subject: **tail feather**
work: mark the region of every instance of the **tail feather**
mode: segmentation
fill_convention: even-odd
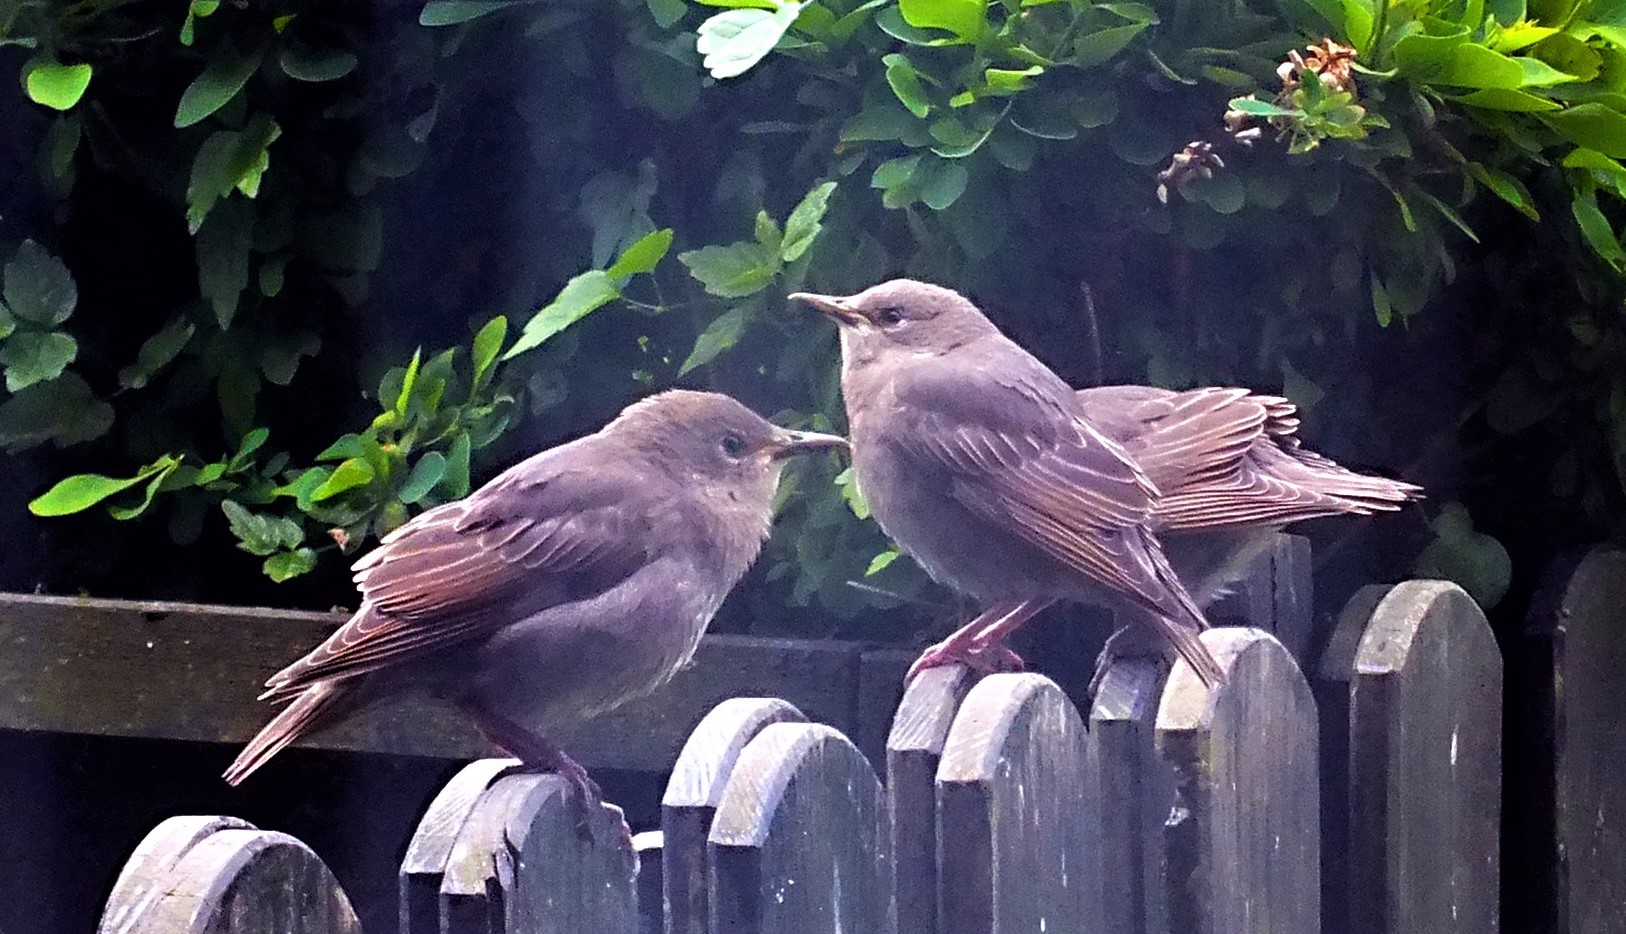
[[[1175,573],[1156,538],[1146,531],[1142,540],[1154,574],[1172,599],[1177,613],[1158,612],[1151,615],[1158,629],[1186,662],[1195,670],[1206,686],[1211,688],[1223,685],[1227,679],[1223,668],[1200,639],[1201,632],[1211,627],[1207,618]]]
[[[1226,673],[1200,638],[1201,631],[1163,616],[1154,617],[1159,629],[1180,655],[1195,671],[1207,687],[1213,688],[1226,684]]]
[[[282,710],[252,739],[222,776],[228,784],[235,786],[298,738],[328,722],[334,713],[335,705],[350,693],[344,682],[320,682],[307,689]]]

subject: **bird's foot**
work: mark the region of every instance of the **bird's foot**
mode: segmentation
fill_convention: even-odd
[[[570,785],[569,803],[573,818],[573,828],[579,840],[592,847],[597,844],[593,830],[594,817],[598,811],[607,807],[600,787],[580,764],[561,753],[554,764],[553,770]],[[619,820],[618,835],[625,846],[630,849],[632,833],[622,814],[616,810]]]
[[[927,669],[952,664],[962,664],[982,675],[1010,671],[1021,671],[1024,666],[1023,659],[1001,642],[985,642],[973,639],[957,639],[951,637],[925,650],[911,666],[906,676],[905,683],[909,683]]]
[[[1141,627],[1131,625],[1122,627],[1107,639],[1097,660],[1094,672],[1087,688],[1087,697],[1096,698],[1109,669],[1118,661],[1133,658],[1138,658],[1156,662],[1166,665],[1170,664],[1167,652],[1160,642],[1148,636]]]

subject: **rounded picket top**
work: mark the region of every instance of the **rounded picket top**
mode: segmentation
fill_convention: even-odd
[[[937,775],[939,931],[953,932],[1095,932],[1103,926],[1099,798],[1092,747],[1080,714],[1056,684],[1038,674],[994,674],[975,684],[961,705],[948,736]]]
[[[1292,655],[1269,633],[1250,627],[1223,627],[1203,632],[1201,639],[1228,675],[1226,684],[1209,689],[1185,661],[1176,662],[1164,688],[1157,718],[1157,751],[1176,773],[1176,811],[1165,828],[1165,886],[1171,929],[1196,934],[1320,934],[1318,720],[1311,691]]]
[[[920,934],[933,934],[937,929],[937,835],[936,776],[944,745],[963,699],[978,676],[964,665],[955,664],[926,669],[907,684],[894,716],[886,744],[887,766],[887,787],[899,930]]]
[[[741,697],[721,701],[696,725],[679,754],[663,796],[661,816],[663,836],[663,893],[668,934],[706,934],[710,929],[707,841],[715,811],[721,802],[727,782],[747,744],[771,723],[805,722],[805,716],[793,704],[777,698]]]
[[[733,934],[831,934],[842,931],[889,933],[897,929],[892,907],[885,805],[880,783],[872,766],[851,741],[830,726],[802,723],[775,723],[764,728],[746,747],[735,766],[714,819],[709,837],[711,930]]]
[[[1411,580],[1391,588],[1374,607],[1355,655],[1350,714],[1350,913],[1359,931],[1494,932],[1498,927],[1502,709],[1502,660],[1489,624],[1473,599],[1455,583]]]
[[[257,830],[250,824],[230,817],[175,817],[162,822],[138,846],[120,874],[98,928],[99,934],[357,934],[361,928],[348,899],[325,864],[302,842],[286,834]]]
[[[590,841],[577,834],[577,812],[570,783],[555,774],[520,773],[503,776],[480,795],[457,834],[440,885],[440,931],[444,934],[550,931],[590,931],[608,934],[632,934],[637,931],[636,857],[620,809],[606,804],[589,815]]]
[[[520,760],[509,758],[487,758],[468,763],[442,789],[431,802],[410,840],[399,871],[399,925],[401,934],[439,934],[439,897],[442,879],[459,833],[479,800],[498,778],[523,768]]]
[[[1556,860],[1555,918],[1536,919],[1552,930],[1577,932],[1613,929],[1626,912],[1626,783],[1620,779],[1620,763],[1626,759],[1626,638],[1622,638],[1621,613],[1626,604],[1626,550],[1604,545],[1553,566],[1531,610],[1531,631],[1550,651],[1551,668],[1540,677],[1552,694],[1544,723],[1537,725],[1553,761],[1550,788],[1535,789],[1549,823],[1542,829],[1550,835],[1549,858]]]
[[[665,914],[663,892],[663,860],[664,836],[661,830],[639,832],[632,837],[632,845],[637,858],[637,893],[639,920],[638,934],[661,934],[665,929]]]

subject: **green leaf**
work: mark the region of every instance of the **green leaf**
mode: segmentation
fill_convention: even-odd
[[[905,55],[897,52],[883,57],[882,61],[886,66],[885,76],[896,97],[912,115],[918,118],[925,118],[931,109],[930,100],[918,73]]]
[[[4,305],[0,303],[0,340],[11,334],[15,329],[16,324],[15,319]]]
[[[236,470],[246,466],[249,457],[256,451],[265,444],[269,437],[269,429],[262,427],[246,432],[240,441],[238,449],[226,466],[230,469]]]
[[[1476,243],[1480,242],[1478,236],[1460,216],[1454,209],[1436,197],[1426,192],[1421,192],[1423,198],[1439,213]]]
[[[894,562],[901,555],[897,549],[887,549],[875,555],[869,564],[865,572],[866,577],[873,576],[879,573]]]
[[[1577,192],[1572,203],[1572,213],[1587,242],[1598,255],[1617,269],[1626,268],[1626,255],[1609,222],[1597,204],[1595,192],[1589,188]]]
[[[1458,502],[1444,504],[1434,523],[1436,537],[1418,556],[1414,571],[1420,576],[1454,581],[1485,609],[1491,609],[1505,596],[1512,580],[1513,563],[1505,547],[1495,538],[1475,530],[1467,509]]]
[[[257,68],[263,55],[263,48],[246,55],[229,49],[212,59],[206,69],[184,90],[173,121],[175,128],[182,128],[194,125],[217,111],[238,94]]]
[[[1466,167],[1469,174],[1504,201],[1533,221],[1539,221],[1540,217],[1530,193],[1523,183],[1517,178],[1499,170],[1471,161]]]
[[[284,73],[296,80],[316,83],[330,81],[343,77],[355,69],[359,60],[355,54],[347,50],[331,48],[317,48],[296,44],[287,44],[279,51],[278,61]]]
[[[522,0],[433,0],[425,5],[419,16],[419,25],[434,27],[457,25],[518,4]]]
[[[1599,103],[1581,103],[1556,112],[1539,114],[1538,118],[1577,145],[1595,150],[1613,158],[1626,158],[1626,115]]]
[[[1379,326],[1387,328],[1392,322],[1394,315],[1393,305],[1386,288],[1375,270],[1370,277],[1370,282],[1373,310]]]
[[[200,146],[193,161],[187,192],[189,232],[195,235],[215,203],[235,189],[250,197],[257,195],[260,180],[269,164],[268,147],[281,135],[281,128],[267,115],[262,113],[255,116],[242,131],[216,131]]]
[[[325,482],[311,494],[311,499],[317,503],[337,496],[345,492],[371,483],[377,477],[374,468],[365,460],[358,458],[353,458],[342,461]]]
[[[799,15],[804,3],[775,0],[781,4],[776,10],[750,9],[736,9],[714,15],[699,25],[695,49],[703,58],[703,65],[716,80],[735,77],[751,69],[774,48]]]
[[[440,485],[441,489],[452,499],[459,499],[469,494],[471,483],[470,465],[472,446],[472,440],[468,432],[459,432],[452,441],[447,453],[446,469]]]
[[[296,550],[279,552],[268,557],[263,564],[263,571],[273,582],[280,583],[309,572],[314,568],[317,562],[317,553],[309,547],[301,547]]]
[[[351,433],[342,436],[316,456],[315,460],[319,462],[339,460],[350,458],[361,458],[367,456],[367,447],[365,442],[359,435]],[[380,392],[380,398],[387,398],[386,393]]]
[[[1033,65],[1021,70],[988,68],[984,72],[984,81],[990,92],[1002,95],[1017,93],[1030,86],[1030,78],[1043,74],[1044,66]]]
[[[12,335],[0,348],[0,366],[4,366],[6,389],[15,393],[29,386],[56,379],[77,356],[78,345],[74,338],[61,332],[21,331]]]
[[[754,235],[758,244],[765,248],[767,252],[777,257],[782,243],[783,235],[774,219],[765,210],[758,212],[754,222]]]
[[[657,26],[664,30],[668,29],[682,19],[688,8],[684,0],[646,0],[646,5]]]
[[[965,192],[970,174],[961,162],[939,160],[926,163],[920,186],[920,199],[931,209],[940,211],[948,208]]]
[[[401,502],[414,505],[422,501],[445,476],[447,468],[447,457],[438,451],[431,451],[423,455],[417,462],[397,494]]]
[[[1303,117],[1303,111],[1283,108],[1272,102],[1261,100],[1252,96],[1232,98],[1228,105],[1231,110],[1258,117]]]
[[[834,182],[825,182],[814,187],[805,195],[792,211],[786,221],[780,255],[786,263],[795,262],[811,247],[822,228],[822,220],[828,206],[829,198],[838,185]]]
[[[1138,35],[1148,27],[1149,23],[1133,23],[1126,25],[1110,27],[1081,36],[1075,43],[1071,51],[1070,62],[1079,67],[1092,67],[1105,63],[1119,54]]]
[[[485,385],[506,341],[507,321],[505,316],[496,316],[478,331],[472,343],[471,354],[473,365],[472,385],[476,389]]]
[[[622,279],[636,274],[652,272],[667,253],[672,245],[674,235],[672,228],[665,228],[647,234],[628,247],[614,263],[606,270],[606,274],[614,279]]]
[[[128,521],[141,515],[150,507],[156,495],[164,486],[165,482],[180,466],[181,460],[172,456],[167,456],[155,464],[159,469],[148,478],[141,499],[124,505],[110,504],[108,511],[113,518],[120,521]]]
[[[199,229],[194,245],[197,264],[200,294],[209,301],[221,330],[228,330],[235,315],[241,294],[249,282],[249,254],[252,243],[252,208],[247,202],[233,199],[219,204]]]
[[[1513,112],[1537,112],[1557,110],[1561,108],[1560,104],[1548,98],[1513,89],[1483,89],[1459,96],[1457,100],[1469,105],[1486,109]]]
[[[871,514],[867,503],[858,489],[856,478],[850,467],[839,472],[833,480],[833,484],[841,490],[842,497],[855,517],[861,520],[868,519]]]
[[[904,21],[917,29],[943,29],[968,42],[975,42],[980,36],[986,24],[985,12],[987,4],[986,0],[899,0],[899,10]]]
[[[221,508],[227,517],[231,531],[239,540],[239,547],[243,550],[259,556],[270,555],[280,547],[281,536],[274,522],[266,516],[255,514],[239,503],[230,499],[221,501]]]
[[[618,298],[620,293],[613,280],[604,270],[590,270],[573,277],[550,303],[538,311],[524,327],[518,340],[501,358],[507,360],[533,349],[606,304]]]
[[[5,266],[3,293],[5,305],[16,317],[44,327],[54,327],[71,316],[77,301],[77,288],[65,265],[32,240],[23,240],[13,259]]]
[[[114,415],[111,406],[95,397],[88,384],[76,374],[66,373],[57,379],[29,386],[0,405],[0,444],[14,452],[50,441],[61,447],[90,440],[103,434],[113,425]]]
[[[744,308],[737,307],[724,312],[713,320],[697,338],[691,352],[680,367],[678,375],[683,376],[692,370],[709,362],[722,352],[732,347],[737,341],[744,328],[745,321]]]
[[[760,291],[773,281],[781,267],[781,259],[777,250],[769,250],[759,242],[743,241],[728,245],[713,245],[680,254],[678,259],[687,267],[694,278],[702,283],[707,293],[723,298],[738,298],[748,296]]]
[[[180,460],[172,456],[165,456],[129,478],[112,478],[97,474],[83,474],[67,477],[28,504],[29,511],[39,517],[58,517],[83,511],[115,495],[150,479],[167,473],[179,465]]]
[[[50,62],[41,62],[28,71],[25,84],[29,98],[39,104],[60,111],[67,111],[79,103],[93,75],[92,65],[85,63],[67,65]]]
[[[402,418],[406,416],[412,400],[412,395],[415,390],[422,363],[421,355],[422,351],[421,347],[414,350],[414,354],[404,372],[400,387],[396,394],[393,404],[393,408],[396,414]]]

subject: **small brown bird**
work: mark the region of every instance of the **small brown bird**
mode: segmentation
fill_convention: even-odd
[[[1197,636],[1208,624],[1199,606],[1220,595],[1283,524],[1312,516],[1395,508],[1417,488],[1355,474],[1298,447],[1294,409],[1284,400],[1226,388],[1179,393],[1143,387],[1107,387],[1076,393],[1034,357],[1002,335],[971,302],[946,288],[897,279],[846,298],[805,294],[792,296],[824,312],[841,325],[843,380],[859,486],[881,526],[935,578],[975,597],[987,610],[923,656],[912,671],[957,660],[983,669],[1020,663],[1002,641],[1036,612],[1060,598],[1104,605],[1130,622],[1111,639],[1098,672],[1114,657],[1143,651],[1138,636],[1157,632],[1211,685],[1224,676]]]
[[[776,486],[787,455],[847,445],[842,437],[777,428],[726,395],[670,390],[633,404],[597,433],[537,454],[506,471],[464,499],[429,510],[402,526],[353,566],[363,602],[354,616],[324,643],[268,680],[264,699],[291,702],[251,741],[224,775],[235,785],[298,737],[334,724],[382,697],[416,689],[456,703],[493,742],[536,769],[556,771],[572,783],[584,808],[600,798],[586,771],[551,740],[557,731],[656,688],[690,660],[714,612],[756,557],[769,532]]]

